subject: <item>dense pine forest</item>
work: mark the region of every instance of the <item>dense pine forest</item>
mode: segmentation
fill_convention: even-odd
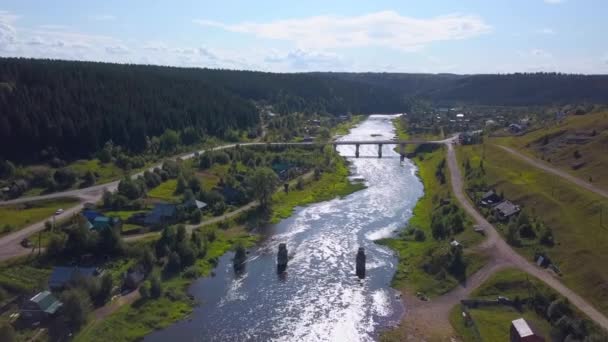
[[[608,103],[608,76],[565,75],[548,73],[497,75],[407,74],[375,73],[313,73],[291,74],[99,63],[6,58],[1,58],[0,63],[0,158],[23,162],[35,162],[50,151],[64,159],[87,157],[98,151],[109,141],[134,153],[144,150],[152,137],[161,135],[166,129],[181,131],[188,127],[197,135],[223,137],[230,132],[252,130],[259,124],[259,105],[271,105],[275,112],[283,114],[294,112],[334,114],[407,112],[411,98],[426,98],[436,104],[534,105],[576,103]]]

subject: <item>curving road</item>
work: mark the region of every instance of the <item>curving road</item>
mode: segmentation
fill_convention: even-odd
[[[513,155],[531,165],[542,170],[547,172],[558,176],[580,187],[590,191],[606,198],[608,198],[608,191],[599,188],[592,184],[585,181],[562,170],[555,168],[548,164],[537,159],[529,157],[512,148],[500,145],[494,145]]]
[[[483,227],[488,239],[479,247],[488,254],[493,262],[497,262],[501,264],[515,267],[538,278],[570,301],[575,306],[606,331],[608,331],[608,318],[596,309],[589,303],[573,291],[567,287],[558,279],[550,273],[532,263],[512,249],[505,241],[495,228],[477,211],[464,192],[463,179],[457,160],[453,145],[447,144],[448,150],[447,159],[450,172],[453,193],[459,202],[462,208],[472,217],[477,225]],[[458,289],[452,292],[457,293]]]

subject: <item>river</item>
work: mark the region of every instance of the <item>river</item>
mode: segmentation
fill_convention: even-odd
[[[394,290],[390,288],[390,282],[396,268],[396,259],[391,251],[374,243],[373,240],[389,236],[405,225],[417,200],[423,193],[423,187],[415,172],[415,167],[411,161],[400,162],[399,155],[392,150],[393,146],[383,146],[383,159],[377,158],[377,145],[361,145],[360,158],[354,159],[355,146],[338,146],[339,153],[351,159],[353,177],[363,178],[368,187],[349,196],[300,208],[289,218],[266,228],[267,239],[249,253],[245,273],[235,276],[232,266],[233,253],[228,253],[221,258],[214,276],[197,280],[190,288],[190,293],[201,303],[188,319],[145,337],[145,341],[372,341],[377,339],[379,331],[397,324],[405,311]],[[373,115],[352,130],[343,140],[387,140],[395,137],[391,120],[393,116]],[[278,276],[276,270],[276,255],[279,243],[286,243],[290,258],[286,274]],[[360,246],[364,247],[367,255],[367,276],[361,281],[355,274],[355,255]]]

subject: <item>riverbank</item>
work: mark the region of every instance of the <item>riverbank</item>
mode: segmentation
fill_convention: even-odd
[[[407,299],[406,305],[410,314],[417,301],[431,299],[446,293],[455,288],[484,265],[485,259],[480,255],[470,251],[470,247],[477,245],[483,238],[472,230],[472,222],[456,203],[451,192],[445,157],[445,147],[418,147],[412,160],[418,168],[417,174],[424,186],[424,195],[419,199],[405,228],[397,237],[376,241],[390,248],[397,254],[398,264],[391,286],[401,291]],[[401,341],[408,335],[407,328],[402,322],[398,328],[382,333],[381,341]],[[396,134],[400,139],[409,137],[401,120],[394,120]],[[457,241],[458,246],[452,246],[451,241]]]
[[[240,244],[246,247],[252,247],[259,237],[248,233],[242,225],[237,225],[225,230],[214,227],[206,227],[200,230],[200,234],[206,234],[211,231],[215,231],[215,239],[209,243],[205,257],[197,259],[194,268],[194,277],[187,271],[182,272],[174,277],[162,282],[162,295],[157,299],[138,299],[130,305],[126,305],[105,319],[100,321],[94,320],[75,337],[74,341],[131,341],[138,340],[155,330],[164,328],[188,316],[197,304],[188,294],[189,285],[198,278],[210,275],[220,257]]]
[[[303,180],[303,187],[301,190],[294,186],[290,187],[290,191],[286,193],[282,191],[278,192],[273,195],[271,208],[272,212],[270,220],[271,223],[276,223],[291,216],[296,207],[329,200],[338,197],[343,197],[365,188],[364,183],[353,183],[349,179],[350,172],[346,161],[343,157],[337,156],[334,160],[334,170],[329,172],[322,172],[318,180],[311,179]]]
[[[198,229],[204,236],[210,229],[215,231],[216,239],[209,245],[209,249],[205,257],[196,261],[196,272],[194,277],[187,270],[170,279],[162,282],[163,294],[157,299],[137,300],[122,307],[105,319],[93,322],[78,334],[76,341],[138,340],[155,330],[163,329],[174,323],[187,317],[198,303],[192,300],[188,292],[189,287],[196,279],[210,275],[220,256],[240,245],[251,248],[257,240],[257,236],[251,234],[244,227],[250,225],[250,221],[258,222],[260,216],[244,214],[239,218],[235,218],[228,222],[222,223],[223,229],[218,224]],[[290,185],[291,190],[287,193],[279,191],[273,195],[270,220],[276,222],[290,216],[294,207],[327,200],[339,196],[343,196],[364,188],[364,184],[352,183],[348,180],[349,170],[345,159],[334,154],[331,159],[331,167],[325,167],[318,178],[302,176],[302,189],[297,189],[297,181]],[[225,231],[226,224],[231,227]]]

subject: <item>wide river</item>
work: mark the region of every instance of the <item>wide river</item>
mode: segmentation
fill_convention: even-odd
[[[360,149],[360,158],[354,159],[355,146],[339,146],[339,153],[351,159],[353,177],[363,178],[368,187],[344,198],[313,204],[297,210],[291,217],[264,229],[267,239],[249,253],[245,273],[235,276],[232,266],[233,253],[228,253],[220,259],[215,276],[200,279],[191,286],[190,293],[201,303],[189,318],[146,337],[146,341],[370,341],[377,339],[380,330],[397,324],[405,309],[390,285],[396,266],[396,259],[391,251],[374,243],[376,239],[390,236],[408,221],[415,203],[423,193],[423,187],[416,175],[414,166],[408,159],[401,163],[397,153],[392,150],[393,146],[384,146],[382,159],[377,158],[377,145],[363,145]],[[341,139],[348,140],[387,140],[395,137],[391,119],[395,116],[373,115]],[[276,257],[279,243],[286,243],[290,258],[286,274],[278,276],[276,270]],[[367,276],[361,281],[355,274],[355,260],[357,248],[365,247],[367,258]]]

